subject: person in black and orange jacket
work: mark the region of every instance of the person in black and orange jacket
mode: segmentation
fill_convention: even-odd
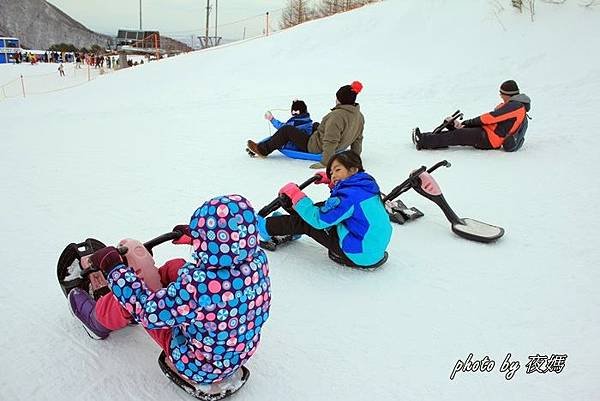
[[[524,137],[523,126],[526,122],[527,114],[531,106],[530,98],[526,95],[521,93],[516,82],[512,80],[507,80],[500,87],[500,96],[503,102],[492,111],[475,118],[463,121],[455,120],[453,125],[449,126],[447,131],[436,133],[421,133],[417,127],[413,132],[413,141],[416,146],[417,150],[442,148],[459,145],[466,146],[472,146],[478,149],[499,149],[504,145],[506,140],[512,136],[519,135],[521,143]],[[511,145],[512,150],[505,147],[507,151],[517,150]]]

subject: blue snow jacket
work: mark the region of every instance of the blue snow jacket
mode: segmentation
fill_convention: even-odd
[[[155,292],[147,288],[131,267],[121,264],[114,268],[108,276],[109,287],[124,308],[146,329],[171,329],[170,357],[179,374],[197,383],[209,384],[230,376],[254,354],[259,343],[262,326],[269,316],[270,298],[270,281],[266,254],[258,246],[256,215],[249,202],[239,195],[228,195],[212,199],[197,209],[191,219],[190,226],[193,243],[195,262],[186,264],[180,268],[177,279],[166,287]]]
[[[286,125],[294,126],[295,127],[308,135],[312,135],[312,128],[313,122],[311,118],[309,113],[304,113],[299,115],[291,117],[288,121],[284,123],[274,118],[271,121],[271,123],[277,130]]]
[[[338,182],[332,190],[330,197],[322,207],[315,206],[311,199],[306,196],[297,202],[294,208],[303,219],[312,226],[318,229],[324,229],[335,226],[339,237],[339,243],[346,256],[356,264],[362,266],[368,266],[379,262],[383,257],[391,238],[392,229],[390,221],[380,196],[380,190],[374,178],[365,172],[360,172]]]

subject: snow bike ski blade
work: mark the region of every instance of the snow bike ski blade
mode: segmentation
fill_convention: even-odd
[[[431,169],[426,172],[421,173],[413,183],[413,187],[416,192],[435,203],[442,211],[451,224],[452,231],[463,238],[474,241],[481,242],[491,242],[503,236],[504,232],[503,228],[495,226],[472,219],[465,218],[461,218],[454,212],[445,199],[438,184],[435,180],[429,173]]]
[[[498,239],[504,235],[504,229],[500,227],[492,225],[476,220],[468,218],[461,218],[459,223],[452,224],[452,231],[461,237],[469,240],[486,243],[492,242]]]
[[[270,241],[265,241],[259,240],[259,246],[264,249],[272,252],[276,251],[279,246],[285,244],[294,240],[294,236],[290,235],[286,235],[282,236],[273,236]]]
[[[362,266],[353,264],[349,264],[339,255],[335,253],[330,250],[328,253],[329,258],[336,263],[343,266],[358,270],[367,271],[372,271],[376,270],[386,263],[388,257],[388,253],[384,252],[383,258],[378,262],[372,265],[366,266]]]
[[[97,250],[105,247],[104,243],[92,238],[87,238],[84,242],[78,243],[71,243],[65,247],[59,258],[57,265],[57,277],[62,290],[65,296],[74,288],[80,288],[92,295],[89,274],[85,274],[82,264],[82,258],[90,255]]]
[[[250,375],[250,371],[243,366],[230,377],[220,382],[207,385],[193,384],[185,380],[168,365],[164,351],[160,355],[158,361],[160,368],[167,378],[180,388],[192,396],[202,401],[216,401],[224,399],[232,395],[245,385]]]
[[[398,224],[404,224],[405,222],[414,220],[423,216],[424,215],[421,211],[414,207],[408,208],[400,199],[395,201],[386,201],[384,205],[387,212],[390,218],[390,221],[394,222]]]

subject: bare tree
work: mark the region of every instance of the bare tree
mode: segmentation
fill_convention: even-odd
[[[282,18],[279,26],[283,29],[303,23],[314,18],[314,11],[310,6],[308,0],[288,0],[288,4],[284,9],[282,13]]]
[[[523,0],[512,0],[512,3],[513,7],[517,8],[521,13],[523,9]]]
[[[322,17],[327,16],[346,11],[363,6],[370,3],[376,2],[381,0],[321,0],[320,4],[317,8],[317,12],[318,16]]]
[[[524,9],[529,12],[532,21],[534,20],[535,10],[535,0],[511,0],[513,7],[517,8],[521,13]],[[558,1],[562,1],[564,2],[566,0],[556,0]]]

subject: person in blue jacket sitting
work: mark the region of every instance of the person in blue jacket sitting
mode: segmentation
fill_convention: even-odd
[[[270,121],[274,128],[278,130],[285,126],[294,127],[285,129],[295,129],[300,131],[309,136],[313,133],[313,122],[307,109],[307,106],[303,100],[293,100],[291,107],[291,111],[292,117],[284,123],[275,118],[271,112],[267,111],[264,116],[264,118]],[[296,150],[298,150],[297,146],[291,141],[285,145],[285,148]]]
[[[274,236],[295,235],[306,234],[328,249],[332,253],[341,257],[345,264],[352,266],[369,267],[381,261],[391,238],[392,229],[389,217],[380,196],[380,189],[374,178],[365,172],[359,155],[350,149],[332,156],[327,166],[327,170],[316,173],[319,179],[316,183],[329,185],[332,194],[325,202],[316,204],[294,183],[288,183],[278,192],[285,195],[291,200],[292,208],[289,215],[270,216],[265,218],[259,216],[257,222],[259,234],[263,240],[268,241]]]

